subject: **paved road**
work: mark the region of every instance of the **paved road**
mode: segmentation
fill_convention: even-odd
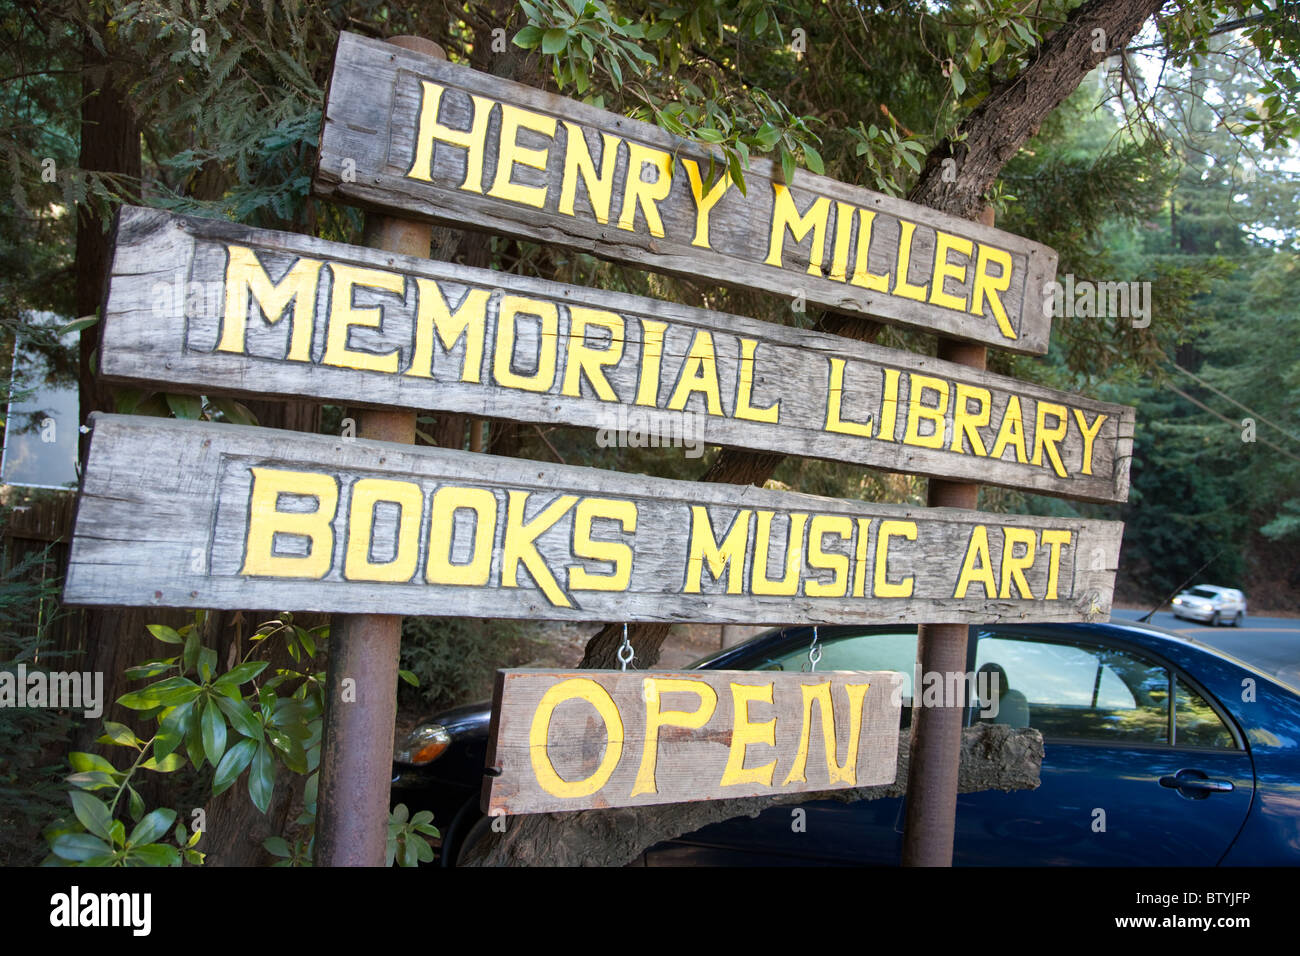
[[[1151,623],[1180,633],[1233,655],[1288,683],[1300,691],[1300,618],[1274,618],[1249,615],[1240,627],[1214,627],[1176,618],[1170,612],[1161,611],[1152,616]],[[1111,616],[1116,620],[1136,620],[1145,615],[1145,611],[1114,609]]]

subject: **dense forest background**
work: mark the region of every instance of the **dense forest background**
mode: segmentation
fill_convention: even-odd
[[[97,408],[335,433],[347,410],[285,402],[203,400],[105,387],[94,375],[95,328],[114,207],[126,201],[350,242],[361,241],[362,214],[312,199],[310,185],[325,85],[338,31],[427,37],[442,44],[452,61],[599,104],[715,145],[741,176],[747,156],[765,154],[873,189],[914,198],[944,155],[960,155],[967,122],[1039,57],[1045,38],[1082,12],[1105,13],[1107,1],[830,3],[756,0],[441,2],[132,2],[2,0],[0,4],[0,162],[9,181],[0,201],[0,384],[17,396],[39,385],[26,362],[10,368],[15,339],[46,358],[46,382],[78,387],[82,417]],[[1117,45],[1103,36],[1082,82],[1007,162],[985,194],[1000,227],[1059,250],[1059,274],[1083,282],[1150,283],[1149,317],[1057,315],[1047,358],[989,355],[992,370],[1138,407],[1131,501],[1124,507],[1088,506],[985,487],[981,509],[1120,518],[1126,522],[1117,594],[1124,600],[1155,605],[1189,577],[1244,589],[1256,611],[1294,612],[1300,592],[1300,162],[1296,149],[1300,17],[1288,3],[1170,1],[1142,33]],[[793,325],[826,327],[826,317],[794,311],[787,300],[650,274],[554,248],[440,229],[434,253],[473,265],[654,296]],[[601,448],[590,431],[422,415],[422,442],[695,480],[719,466],[716,448],[695,460],[674,449]],[[788,457],[770,470],[769,483],[815,494],[923,504],[925,480]],[[489,631],[508,643],[525,639],[515,627],[411,621],[407,663],[440,690],[457,682],[465,658]],[[145,633],[138,611],[86,615],[83,645],[98,668],[117,674],[145,655],[124,636]],[[6,662],[31,652],[31,618],[56,612],[48,574],[39,591],[5,598]],[[934,354],[933,338],[886,327],[876,342]],[[241,640],[242,616],[228,613],[208,622],[218,643]],[[56,493],[6,487],[0,509],[28,506]],[[32,319],[47,312],[73,325],[62,333]],[[36,420],[4,417],[7,429],[35,429]]]

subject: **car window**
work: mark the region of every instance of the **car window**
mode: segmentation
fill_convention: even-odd
[[[1181,747],[1200,747],[1222,749],[1236,749],[1236,742],[1231,732],[1211,706],[1183,680],[1175,680],[1175,744]]]
[[[910,706],[912,694],[913,673],[915,669],[917,634],[913,631],[897,633],[875,633],[839,636],[820,640],[822,655],[817,665],[817,671],[851,670],[856,671],[886,670],[900,672],[903,676],[901,696],[903,703],[900,719],[902,728],[910,727]],[[795,650],[773,657],[756,669],[798,671],[808,669],[808,645],[804,645]]]
[[[976,656],[977,720],[1037,728],[1045,737],[1156,744],[1169,742],[1169,672],[1163,667],[1121,650],[981,631]]]
[[[1203,598],[1213,599],[1220,596],[1218,592],[1212,591],[1205,588],[1193,588],[1190,592],[1191,595]]]

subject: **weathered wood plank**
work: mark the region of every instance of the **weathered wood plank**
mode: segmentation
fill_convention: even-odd
[[[676,481],[446,450],[236,426],[100,414],[95,423],[72,544],[65,594],[68,603],[367,612],[547,619],[789,623],[1048,621],[1097,620],[1109,613],[1122,528],[1118,522],[999,515],[835,500],[745,486]]]
[[[941,478],[977,478],[982,482],[1086,500],[1126,501],[1133,411],[920,355],[662,301],[538,280],[135,207],[121,211],[101,345],[101,373],[109,380],[210,393],[275,394],[357,404],[425,409],[597,428],[597,441],[670,442],[698,455],[709,444],[822,458]]]
[[[314,190],[323,197],[588,251],[605,258],[796,298],[835,310],[863,314],[1017,352],[1039,354],[1047,351],[1050,322],[1048,286],[1054,279],[1057,255],[1045,246],[919,205],[801,171],[790,185],[782,182],[780,168],[758,159],[745,174],[747,193],[726,179],[712,179],[710,152],[658,128],[502,79],[343,32],[338,45],[324,115]]]
[[[498,672],[483,792],[484,812],[512,814],[670,803],[892,784],[896,765],[903,675],[889,671],[804,673],[733,671],[656,672],[503,670]]]

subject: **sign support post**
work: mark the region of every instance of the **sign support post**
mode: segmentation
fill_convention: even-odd
[[[952,866],[957,792],[966,684],[957,680],[959,700],[944,700],[937,707],[915,707],[919,686],[914,687],[906,810],[901,862],[903,866]],[[965,673],[969,626],[962,624],[921,624],[918,629],[917,659],[920,675]],[[927,506],[977,509],[979,484],[930,478],[928,483]],[[987,347],[943,338],[938,340],[938,358],[984,371],[987,363]],[[992,207],[986,209],[982,224],[993,226]]]
[[[315,859],[320,866],[383,866],[385,862],[402,616],[382,614],[337,615],[331,629],[326,684],[326,702],[322,738]],[[367,217],[365,245],[387,251],[426,259],[430,253],[432,225],[373,213]],[[358,437],[407,444],[415,443],[416,413],[412,410],[361,410],[357,414]],[[389,43],[443,60],[446,54],[438,44],[422,37],[395,37]]]

